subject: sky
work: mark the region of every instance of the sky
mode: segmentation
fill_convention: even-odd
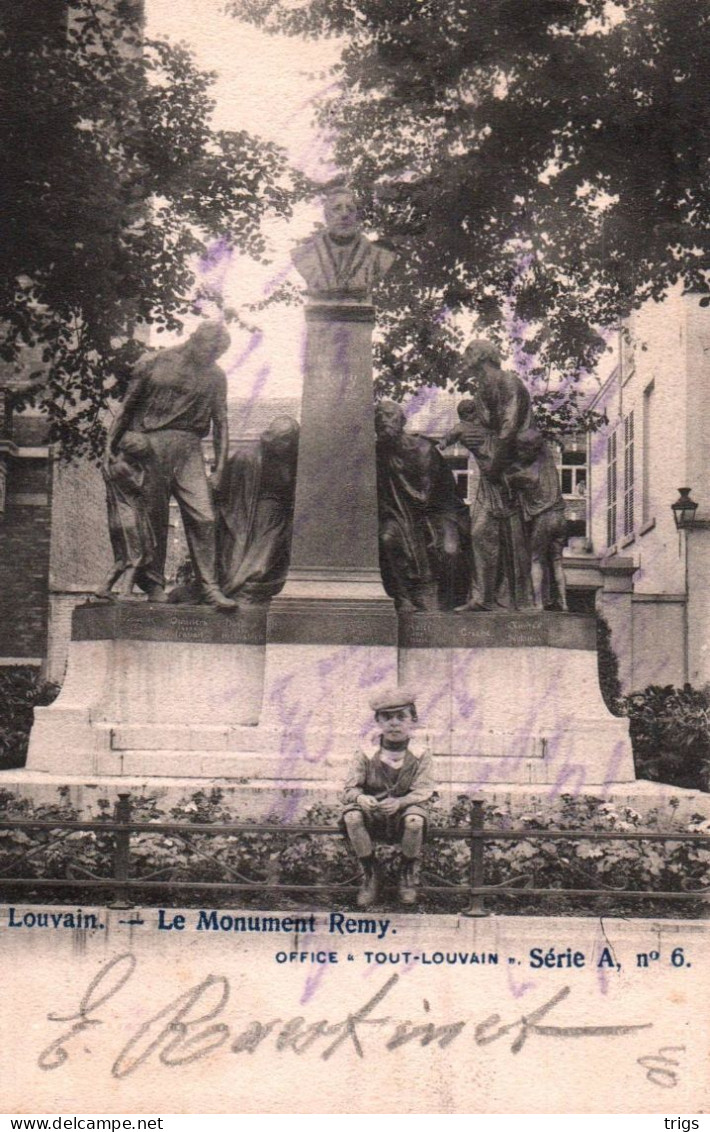
[[[222,13],[222,0],[146,0],[147,34],[188,44],[201,68],[217,72],[217,80],[211,92],[217,103],[212,124],[219,129],[243,129],[285,147],[291,162],[314,178],[325,181],[334,174],[329,141],[318,132],[313,119],[313,100],[334,81],[326,72],[337,59],[340,50],[336,41],[318,42],[267,35]],[[304,322],[302,310],[283,307],[256,314],[245,309],[247,304],[262,300],[276,281],[286,274],[297,283],[301,278],[291,269],[289,251],[296,241],[309,233],[320,218],[320,208],[303,204],[289,223],[275,222],[265,228],[270,243],[271,263],[264,267],[240,256],[218,270],[226,306],[234,307],[254,330],[254,334],[232,329],[232,347],[221,363],[227,373],[230,398],[298,396],[301,388],[301,362]]]

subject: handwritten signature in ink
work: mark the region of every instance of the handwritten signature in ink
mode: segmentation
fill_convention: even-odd
[[[230,981],[224,976],[210,974],[163,1006],[129,1035],[111,1065],[112,1077],[125,1079],[152,1060],[168,1068],[188,1065],[221,1049],[234,1053],[252,1052],[268,1041],[276,1052],[302,1055],[310,1050],[326,1062],[339,1053],[349,1053],[365,1059],[368,1052],[392,1051],[410,1043],[444,1049],[466,1033],[478,1048],[510,1038],[509,1053],[518,1054],[532,1036],[557,1039],[609,1038],[651,1028],[653,1023],[622,1025],[554,1025],[549,1016],[571,993],[569,986],[559,990],[541,1006],[507,1023],[495,1012],[477,1022],[469,1018],[433,1022],[431,1004],[424,999],[421,1018],[402,1020],[381,1012],[385,1001],[390,999],[401,977],[394,973],[365,1002],[334,1021],[323,1019],[311,1020],[300,1014],[289,1019],[250,1019],[233,1022],[222,1020],[231,996]],[[42,1070],[57,1070],[75,1054],[75,1038],[108,1022],[98,1015],[110,1000],[116,999],[136,973],[138,962],[132,954],[124,953],[102,966],[82,995],[75,1013],[48,1013],[47,1020],[67,1027],[41,1051],[37,1062]],[[372,1037],[377,1029],[377,1042]]]

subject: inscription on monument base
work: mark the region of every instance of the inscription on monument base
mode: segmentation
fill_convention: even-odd
[[[407,649],[426,648],[478,648],[548,647],[581,650],[596,650],[596,626],[593,618],[576,615],[546,612],[531,614],[502,611],[487,613],[408,613],[399,615],[399,647]]]
[[[90,603],[77,607],[73,613],[72,640],[93,640],[120,639],[207,644],[243,644],[264,645],[266,638],[266,609],[262,607],[226,612],[200,606],[173,606],[117,602],[113,605]]]

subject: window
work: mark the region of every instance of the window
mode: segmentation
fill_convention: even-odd
[[[559,467],[560,479],[562,494],[576,498],[584,498],[586,491],[587,476],[586,455],[584,451],[568,451],[562,451]]]
[[[651,492],[651,460],[652,424],[654,382],[652,382],[645,388],[643,398],[642,479],[642,520],[643,524],[649,523],[653,516]]]
[[[635,372],[636,339],[633,328],[633,317],[630,317],[622,327],[620,333],[620,357],[621,377],[622,385],[625,385]]]
[[[577,435],[568,437],[560,444],[556,444],[554,448],[561,489],[564,499],[568,538],[584,538],[587,533],[587,510],[586,501],[587,479],[587,446],[585,437]]]
[[[447,456],[446,461],[451,470],[455,480],[457,493],[464,502],[469,502],[469,457]]]
[[[633,411],[624,419],[624,491],[623,532],[625,536],[633,534],[634,528],[634,415]]]
[[[607,439],[607,546],[611,546],[616,542],[617,536],[617,434],[615,430]]]

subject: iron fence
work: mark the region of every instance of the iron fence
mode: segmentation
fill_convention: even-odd
[[[347,894],[356,892],[356,874],[340,882],[296,884],[276,882],[266,878],[247,878],[216,856],[190,846],[189,835],[196,834],[237,836],[268,833],[288,837],[306,834],[343,839],[341,826],[309,824],[160,822],[133,821],[130,794],[121,793],[115,805],[112,819],[96,821],[20,818],[0,818],[0,830],[44,830],[59,833],[59,839],[81,831],[113,835],[110,876],[97,876],[81,865],[67,867],[68,877],[16,876],[11,870],[41,851],[42,845],[24,849],[0,868],[0,883],[24,890],[94,890],[112,893],[111,906],[131,908],[130,894],[140,890],[143,904],[149,892],[218,892],[225,895],[250,892],[267,893],[310,894],[320,892]],[[499,884],[484,884],[485,844],[498,841],[678,842],[696,844],[710,850],[710,834],[656,831],[601,831],[585,829],[536,829],[522,828],[496,829],[484,826],[484,800],[471,798],[469,823],[455,826],[432,826],[427,833],[428,840],[458,840],[468,843],[469,853],[466,883],[446,882],[434,876],[439,883],[425,883],[418,886],[420,893],[465,896],[469,902],[462,915],[487,916],[486,897],[614,897],[684,901],[710,899],[710,886],[664,891],[607,885],[576,865],[572,867],[592,882],[586,887],[538,887],[530,874],[521,873]],[[137,834],[162,834],[171,835],[197,856],[220,867],[229,877],[222,881],[175,880],[163,875],[171,869],[164,867],[142,876],[131,875],[131,837]]]

